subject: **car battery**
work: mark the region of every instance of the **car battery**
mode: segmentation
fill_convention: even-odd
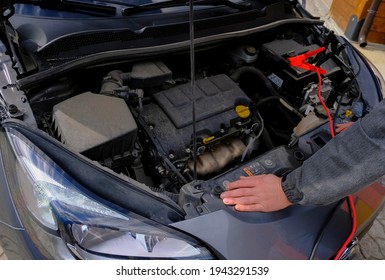
[[[294,40],[290,39],[291,40],[277,40],[261,45],[262,54],[262,58],[267,65],[270,65],[269,73],[267,75],[268,79],[279,89],[291,95],[296,95],[302,92],[303,88],[307,86],[309,83],[318,81],[316,73],[295,67],[290,66],[287,58],[296,56],[318,48],[318,45],[312,45],[306,46],[300,44]]]

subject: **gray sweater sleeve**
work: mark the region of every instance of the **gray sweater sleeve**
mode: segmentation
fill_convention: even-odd
[[[305,161],[303,165],[287,175],[282,184],[283,189],[286,195],[291,202],[303,205],[321,205],[332,203],[357,191],[382,177],[385,173],[385,101],[381,101],[370,113],[349,128],[338,135],[312,156]]]

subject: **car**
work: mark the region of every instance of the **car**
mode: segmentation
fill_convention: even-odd
[[[13,0],[1,2],[0,81],[1,85],[0,174],[0,243],[9,259],[121,259],[235,260],[278,259],[350,259],[360,240],[370,228],[384,204],[385,188],[381,179],[356,194],[327,205],[301,206],[297,204],[276,212],[240,212],[222,202],[220,196],[228,183],[244,176],[272,173],[282,177],[298,167],[333,138],[335,125],[356,121],[366,115],[383,99],[384,80],[372,64],[345,38],[327,29],[319,18],[312,16],[297,0],[196,0],[189,2],[177,0],[148,1],[102,0]]]

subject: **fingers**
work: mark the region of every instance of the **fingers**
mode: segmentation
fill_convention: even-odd
[[[221,194],[221,198],[230,197],[237,197],[251,195],[251,196],[254,195],[255,191],[253,188],[257,188],[259,186],[245,185],[241,185],[243,186],[233,187],[229,188],[229,189]]]
[[[234,196],[224,197],[223,200],[224,204],[231,205],[239,205],[237,204],[245,205],[249,205],[256,204],[261,200],[259,197],[251,195],[247,195],[243,196]]]
[[[349,122],[347,123],[337,124],[336,127],[336,133],[339,133],[345,130],[350,127],[353,123],[354,122]]]
[[[266,212],[264,206],[260,204],[257,204],[247,205],[238,204],[233,207],[238,211],[245,212]]]
[[[267,212],[276,211],[287,207],[293,204],[288,199],[282,189],[282,178],[276,176],[272,174],[268,174],[264,175],[247,177],[243,177],[239,180],[228,184],[226,188],[228,189],[220,195],[221,198],[226,205],[234,205],[235,210],[239,211],[250,212],[256,211],[261,212]]]
[[[233,197],[225,198],[223,199],[223,203],[227,205],[234,205],[235,210],[243,212],[253,212],[255,211],[264,212],[264,207],[261,203],[257,203],[255,202],[260,200],[256,197],[253,197],[249,196],[247,197]]]
[[[246,177],[242,177],[237,181],[229,183],[226,187],[227,191],[223,192],[220,196],[224,204],[229,205],[235,205],[235,209],[239,211],[255,211],[261,207],[257,206],[263,199],[264,193],[263,189],[266,187],[266,183],[264,179],[264,175],[258,175],[260,176]]]
[[[252,205],[256,204],[260,199],[256,190],[258,188],[258,184],[259,178],[255,177],[241,177],[240,180],[230,183],[226,186],[227,190],[221,194],[221,198],[224,204],[229,205],[235,205],[236,210],[243,211],[247,211],[245,209],[250,209]]]

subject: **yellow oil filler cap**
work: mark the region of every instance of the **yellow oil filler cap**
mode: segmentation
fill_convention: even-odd
[[[249,117],[251,113],[249,107],[242,105],[238,105],[235,107],[235,111],[240,118],[247,118]]]

